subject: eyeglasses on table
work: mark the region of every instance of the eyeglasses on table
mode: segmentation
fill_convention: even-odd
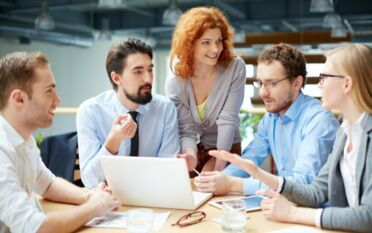
[[[173,226],[186,227],[200,222],[204,219],[206,218],[206,213],[202,211],[196,211],[189,213],[183,216],[175,223],[170,226]]]

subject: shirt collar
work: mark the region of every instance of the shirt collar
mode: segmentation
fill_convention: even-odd
[[[347,132],[348,134],[348,130],[352,127],[352,128],[356,127],[362,129],[363,127],[362,128],[363,119],[368,117],[366,112],[363,112],[354,124],[355,125],[351,125],[349,121],[345,119],[341,125],[341,126],[346,134]]]
[[[270,113],[270,115],[276,118],[280,117],[284,125],[285,124],[289,122],[292,121],[297,118],[301,114],[300,109],[304,101],[305,96],[304,95],[301,90],[298,96],[285,113],[281,118],[279,114],[280,113]]]
[[[114,95],[114,105],[116,110],[119,114],[122,113],[128,113],[130,110],[123,105],[120,101],[116,93]],[[147,108],[147,104],[145,105],[139,104],[136,110],[140,115],[143,115],[145,112]]]
[[[1,114],[0,116],[0,125],[4,130],[7,136],[9,142],[11,143],[12,147],[18,147],[18,146],[23,144],[26,142],[23,138],[14,128]]]

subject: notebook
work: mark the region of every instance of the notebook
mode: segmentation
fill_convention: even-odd
[[[176,209],[182,209],[193,210],[197,208],[212,197],[212,193],[193,192],[192,189],[185,159],[173,158],[145,157],[113,156],[102,156],[101,161],[106,180],[109,186],[112,190],[113,195],[120,200],[123,205],[127,205]]]

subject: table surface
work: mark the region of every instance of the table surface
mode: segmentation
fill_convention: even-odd
[[[223,210],[210,206],[207,202],[197,209],[203,211],[207,214],[206,219],[197,224],[181,228],[177,226],[171,226],[171,224],[176,222],[182,216],[193,211],[189,210],[166,209],[158,208],[151,208],[156,212],[162,212],[171,211],[170,215],[168,219],[159,231],[155,231],[160,233],[183,232],[191,232],[189,233],[198,232],[212,232],[214,233],[223,232],[221,225],[212,221],[212,219],[221,215]],[[268,220],[263,216],[261,211],[256,211],[248,213],[249,217],[247,221],[247,227],[246,232],[268,232],[301,225],[282,223]],[[63,204],[48,201],[41,198],[40,202],[43,208],[46,213],[56,211],[66,210],[74,207],[73,205]],[[126,232],[126,229],[97,228],[90,228],[84,227],[78,230],[81,232],[91,233],[98,232]],[[122,206],[118,211],[124,211],[137,207],[129,206]],[[230,196],[225,196],[223,197],[215,197],[210,200],[221,200]],[[314,230],[325,232],[334,232],[332,231],[325,231],[314,227],[310,227]]]

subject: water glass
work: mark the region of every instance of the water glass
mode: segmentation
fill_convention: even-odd
[[[239,199],[230,199],[232,200],[227,200],[222,202],[224,213],[222,220],[222,228],[225,232],[240,233],[245,231],[247,223],[246,220],[245,206],[245,202],[243,200]]]
[[[127,227],[128,233],[147,233],[151,232],[153,228],[154,214],[153,210],[144,208],[140,208],[142,209],[133,209],[128,211],[127,220]]]

